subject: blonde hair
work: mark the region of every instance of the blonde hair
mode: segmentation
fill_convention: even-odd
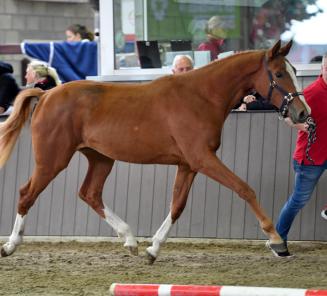
[[[38,79],[41,78],[49,76],[53,78],[57,86],[61,84],[61,81],[55,68],[54,68],[50,66],[46,63],[41,61],[33,61],[27,65],[35,72],[35,73]]]

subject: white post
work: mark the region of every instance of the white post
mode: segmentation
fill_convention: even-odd
[[[114,28],[113,5],[113,0],[100,0],[99,13],[100,11],[100,38],[99,36],[100,44],[100,68],[99,75],[112,75],[114,72],[115,63],[114,62],[115,57],[114,52]]]

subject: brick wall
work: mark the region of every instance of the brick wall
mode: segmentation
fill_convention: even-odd
[[[42,40],[46,41],[51,40],[65,40],[65,29],[70,25],[76,23],[84,24],[93,32],[95,14],[90,4],[86,3],[67,1],[62,2],[46,1],[16,0],[0,0],[0,44],[18,44],[25,40]],[[22,55],[1,55],[0,59],[12,63],[15,71],[15,76],[19,84],[21,83],[21,60],[25,57]]]

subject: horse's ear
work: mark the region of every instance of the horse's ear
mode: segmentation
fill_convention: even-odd
[[[281,42],[279,39],[274,46],[268,50],[267,55],[268,59],[272,59],[278,55],[279,53],[280,48],[281,44]]]
[[[279,53],[284,56],[286,56],[289,52],[292,45],[292,42],[294,41],[290,40],[284,47],[280,48]]]

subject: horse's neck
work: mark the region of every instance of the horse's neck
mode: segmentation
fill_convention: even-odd
[[[220,61],[214,62],[203,68],[198,71],[199,77],[203,77],[206,81],[205,85],[207,86],[204,96],[208,96],[208,99],[213,100],[219,100],[217,103],[225,105],[227,107],[235,105],[246,93],[249,89],[253,88],[255,74],[260,68],[263,55],[263,51],[249,51],[232,56]]]

